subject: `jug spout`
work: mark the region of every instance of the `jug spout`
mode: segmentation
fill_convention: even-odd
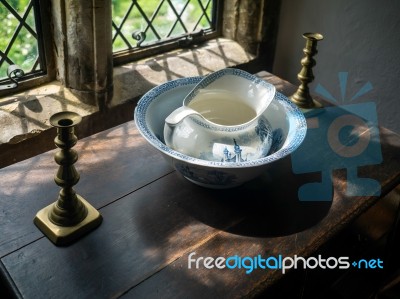
[[[182,106],[175,110],[169,115],[167,117],[165,120],[165,124],[171,127],[175,126],[180,123],[183,119],[190,115],[201,115],[198,112],[186,106]]]

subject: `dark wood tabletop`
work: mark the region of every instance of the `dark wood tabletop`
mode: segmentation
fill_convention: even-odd
[[[7,286],[17,297],[28,298],[228,298],[251,297],[266,289],[282,277],[282,271],[257,269],[247,275],[244,269],[188,268],[188,255],[196,251],[196,257],[260,256],[311,256],[324,244],[359,215],[400,183],[400,137],[389,130],[380,128],[382,163],[358,167],[358,176],[375,179],[381,184],[380,196],[346,196],[346,169],[337,169],[332,172],[333,188],[332,201],[298,201],[298,190],[303,184],[321,180],[321,172],[293,174],[291,156],[273,164],[262,176],[237,188],[225,190],[211,190],[194,185],[174,171],[157,150],[148,144],[131,121],[81,140],[75,147],[80,156],[76,166],[82,178],[74,189],[101,212],[104,222],[96,229],[69,246],[57,247],[50,242],[32,222],[38,211],[56,200],[59,188],[54,182],[54,175],[58,167],[53,158],[55,150],[44,153],[0,170],[0,288]],[[295,90],[294,86],[266,72],[257,74],[275,85],[280,92],[289,96]],[[313,152],[308,155],[325,156],[328,160],[330,156],[316,145]]]

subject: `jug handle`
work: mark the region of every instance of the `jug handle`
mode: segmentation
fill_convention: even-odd
[[[185,118],[190,115],[197,115],[201,116],[201,114],[194,110],[186,106],[182,106],[175,110],[169,115],[167,117],[165,120],[165,123],[170,126],[174,126],[178,124]]]

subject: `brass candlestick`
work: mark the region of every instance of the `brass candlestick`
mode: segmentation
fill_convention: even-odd
[[[301,83],[301,84],[297,90],[290,98],[299,108],[307,109],[320,108],[323,106],[320,103],[312,99],[309,90],[308,84],[314,80],[314,76],[312,71],[312,67],[316,65],[316,61],[312,57],[318,53],[317,48],[317,42],[323,39],[323,35],[316,33],[304,33],[303,36],[306,40],[306,45],[303,50],[305,57],[301,60],[302,68],[297,77]]]
[[[55,145],[62,150],[55,154],[55,162],[60,165],[55,177],[55,183],[62,188],[56,202],[44,208],[38,212],[34,220],[35,225],[56,245],[63,245],[71,242],[98,226],[102,220],[100,213],[84,199],[74,191],[72,187],[78,183],[80,177],[73,164],[78,160],[78,153],[71,148],[77,143],[77,138],[74,133],[74,127],[81,121],[81,117],[77,113],[65,111],[53,115],[50,119],[50,123],[57,128],[57,135],[55,139]]]

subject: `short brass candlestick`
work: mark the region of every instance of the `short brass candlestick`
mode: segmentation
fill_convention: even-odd
[[[320,103],[312,99],[309,89],[308,84],[314,80],[314,76],[312,71],[312,67],[316,66],[316,62],[312,57],[318,53],[317,49],[317,42],[323,39],[323,35],[316,33],[304,33],[303,36],[306,40],[306,45],[303,50],[305,57],[301,60],[302,68],[297,77],[301,83],[297,91],[289,98],[300,108],[306,109],[321,108],[322,106]]]
[[[51,241],[57,245],[64,245],[73,241],[99,225],[102,220],[100,213],[84,199],[74,191],[72,187],[78,183],[80,176],[73,165],[78,159],[78,153],[71,148],[77,143],[77,138],[74,133],[74,127],[81,121],[81,117],[77,113],[66,111],[52,115],[50,119],[50,123],[57,128],[57,135],[55,139],[55,145],[62,150],[55,154],[55,162],[60,165],[55,177],[55,183],[62,188],[56,202],[39,211],[35,217],[34,222],[38,227]]]

